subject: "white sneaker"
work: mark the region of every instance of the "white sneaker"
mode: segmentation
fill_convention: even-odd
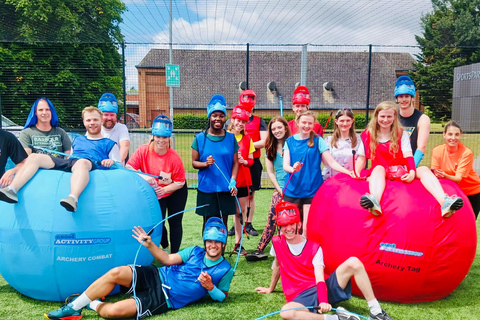
[[[444,204],[442,205],[441,212],[443,218],[447,218],[451,216],[454,212],[462,208],[464,203],[462,198],[458,197],[455,195],[450,196],[446,195],[445,198]]]
[[[367,193],[361,197],[360,201],[360,205],[365,209],[369,210],[371,214],[376,215],[374,216],[379,216],[383,214],[380,205],[377,200],[375,196],[368,193]]]

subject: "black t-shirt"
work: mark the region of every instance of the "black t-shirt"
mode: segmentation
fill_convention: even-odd
[[[16,137],[11,133],[4,130],[0,130],[0,177],[2,177],[5,172],[5,167],[9,156],[15,164],[22,162],[26,157],[27,159],[27,154],[22,146]]]
[[[415,109],[413,114],[409,117],[402,117],[399,113],[399,120],[402,126],[404,131],[405,131],[409,134],[411,146],[412,147],[412,151],[414,154],[417,148],[418,130],[417,125],[418,127],[418,122],[423,113],[416,109]]]

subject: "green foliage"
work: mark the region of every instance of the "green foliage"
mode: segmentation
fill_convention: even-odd
[[[121,14],[125,9],[124,4],[118,0],[81,0],[73,1],[51,0],[26,1],[22,0],[0,0],[0,16],[2,23],[0,32],[0,72],[0,92],[2,100],[2,112],[17,123],[23,123],[34,101],[43,96],[49,98],[54,104],[61,121],[60,125],[66,127],[81,126],[80,112],[86,105],[95,105],[103,92],[112,92],[121,98],[122,88],[122,58],[118,51],[118,43],[123,40],[118,25],[121,21]]]
[[[478,12],[480,0],[461,1],[455,0],[432,0],[434,11],[422,17],[423,36],[415,36],[423,53],[417,55],[416,72],[412,77],[416,83],[423,105],[428,105],[432,113],[432,119],[436,121],[450,117],[451,113],[454,68],[462,65],[475,63],[480,61],[480,16]]]
[[[181,114],[174,116],[173,125],[176,130],[183,129],[194,129],[203,130],[207,127],[208,123],[208,118],[204,115]]]

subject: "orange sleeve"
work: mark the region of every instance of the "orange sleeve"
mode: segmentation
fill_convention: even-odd
[[[466,178],[470,175],[469,174],[473,169],[473,161],[474,161],[472,152],[466,149],[463,153],[461,158],[455,171],[456,174],[461,174],[461,178]]]

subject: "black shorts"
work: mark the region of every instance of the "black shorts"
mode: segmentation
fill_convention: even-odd
[[[252,166],[250,167],[250,171],[252,182],[251,190],[256,191],[256,190],[260,190],[261,186],[261,179],[263,167],[260,161],[260,158],[254,158],[254,162]]]
[[[134,278],[135,280],[135,289],[137,308],[138,319],[143,319],[147,317],[164,313],[169,310],[162,288],[162,284],[159,273],[158,268],[153,265],[147,266],[135,266]],[[120,285],[120,291],[125,294],[133,294],[133,287],[128,288]],[[133,270],[133,266],[130,266]]]
[[[51,158],[54,163],[54,167],[51,169],[67,172],[72,172],[71,170],[72,168],[79,159],[78,158],[74,158],[64,159],[65,158],[54,157],[50,155]],[[90,160],[86,159],[92,163],[92,167],[91,171],[97,169],[96,165],[92,162]]]
[[[224,192],[204,193],[197,189],[197,206],[208,204],[208,206],[201,207],[196,209],[196,214],[206,217],[222,217],[228,215],[232,215],[236,214],[237,209],[236,204],[235,197],[230,194],[230,192]]]
[[[306,204],[311,204],[313,200],[313,198],[294,198],[284,195],[283,200],[284,201],[292,203],[297,205],[300,207]]]
[[[241,198],[248,197],[251,193],[251,189],[249,192],[249,187],[239,187],[237,191],[237,198]]]

